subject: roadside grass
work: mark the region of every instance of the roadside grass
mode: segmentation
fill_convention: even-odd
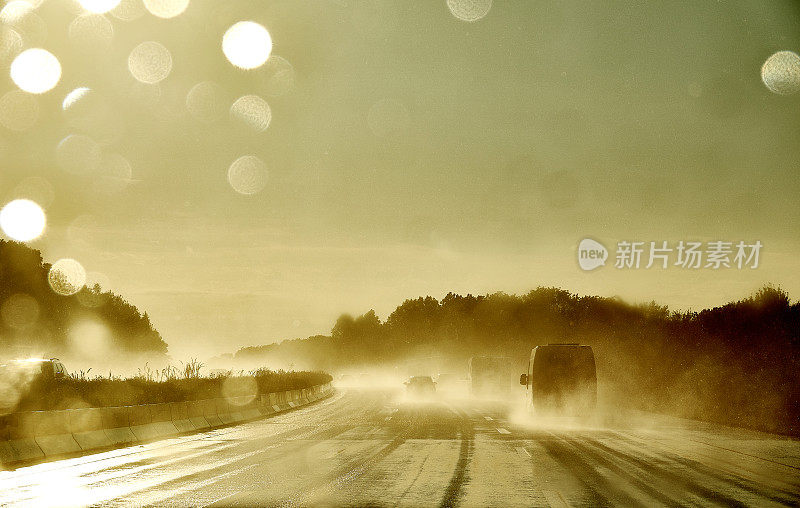
[[[103,407],[186,401],[228,397],[246,396],[305,388],[329,382],[333,379],[328,373],[314,371],[275,371],[264,368],[248,371],[230,371],[204,376],[200,372],[204,365],[195,359],[179,366],[168,366],[162,369],[154,369],[147,365],[139,369],[136,376],[125,378],[111,374],[91,376],[91,370],[75,372],[63,379],[49,381],[38,379],[19,389],[19,401],[14,411],[48,410],[87,407]]]

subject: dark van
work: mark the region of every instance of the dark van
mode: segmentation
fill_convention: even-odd
[[[533,348],[529,360],[527,373],[520,376],[520,384],[526,386],[526,399],[528,407],[533,413],[542,415],[584,416],[590,414],[594,411],[597,395],[597,382],[595,360],[592,349],[589,345],[569,344],[548,344]]]

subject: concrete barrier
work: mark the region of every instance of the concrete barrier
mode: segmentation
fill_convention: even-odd
[[[68,410],[61,410],[59,411],[45,411],[37,412],[37,418],[34,429],[34,439],[45,456],[55,456],[72,454],[83,451],[73,436],[70,430],[68,418]]]
[[[330,384],[307,389],[265,394],[255,397],[237,397],[230,400],[221,399],[116,407],[25,412],[0,415],[0,465],[14,464],[128,445],[253,420],[307,404],[332,392]]]
[[[171,409],[169,403],[160,403],[134,407],[143,407],[149,414],[149,422],[139,425],[131,426],[131,430],[140,442],[145,441],[149,441],[167,436],[176,435],[180,432],[173,423],[171,417]]]
[[[281,406],[280,408],[278,397],[278,393],[270,393],[269,395],[268,393],[269,404],[272,408],[274,412],[278,412],[281,411]]]
[[[189,422],[191,423],[195,430],[204,430],[210,428],[211,425],[205,418],[203,410],[203,405],[202,401],[186,401]]]
[[[116,407],[100,408],[104,431],[113,446],[121,446],[136,442],[136,437],[130,429],[129,420],[129,407]]]
[[[203,414],[205,418],[208,422],[211,427],[223,426],[224,422],[220,418],[216,408],[216,399],[209,399],[207,400],[200,401],[202,405],[203,409]]]
[[[102,409],[98,408],[87,408],[85,409],[77,409],[69,411],[69,428],[75,440],[83,451],[111,447],[113,444],[106,434],[103,428]]]
[[[174,402],[169,404],[170,408],[172,422],[180,434],[181,433],[186,433],[196,430],[193,424],[189,419],[188,412],[188,402]]]
[[[8,442],[11,448],[15,462],[20,461],[36,460],[44,457],[44,453],[39,446],[34,437],[37,416],[35,412],[22,413],[12,414],[9,423],[8,432],[9,438]]]

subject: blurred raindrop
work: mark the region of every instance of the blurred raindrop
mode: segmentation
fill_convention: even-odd
[[[34,125],[38,119],[39,115],[39,107],[38,102],[35,97],[27,93],[17,90],[12,90],[0,97],[0,124],[11,130],[20,131],[28,129]]]
[[[92,215],[88,214],[84,214],[73,219],[67,227],[66,235],[73,248],[88,249],[95,247],[95,237],[98,226],[97,219]]]
[[[266,166],[262,160],[253,155],[246,155],[235,160],[230,166],[228,170],[228,181],[232,188],[238,193],[246,195],[252,195],[257,193],[265,187],[268,179],[268,171]]]
[[[38,319],[40,311],[38,303],[34,298],[27,294],[19,293],[12,295],[5,300],[0,307],[0,315],[7,326],[17,329],[23,329],[28,327],[35,323]]]
[[[152,15],[162,18],[173,18],[183,13],[189,5],[189,0],[144,0],[144,6]]]
[[[98,14],[88,14],[76,17],[69,25],[68,34],[71,42],[77,46],[82,52],[94,53],[109,48],[113,38],[114,32],[112,24],[105,16]]]
[[[51,267],[48,274],[48,281],[53,291],[61,295],[67,296],[77,293],[85,285],[86,279],[86,272],[82,265],[76,260],[69,258],[62,258],[55,262]]]
[[[40,94],[48,91],[55,87],[61,76],[61,67],[57,58],[49,52],[40,48],[32,48],[24,51],[17,56],[12,63],[10,69],[11,78],[20,89],[33,94]]]
[[[74,89],[66,95],[62,103],[62,109],[65,111],[72,110],[73,112],[76,108],[74,107],[91,92],[91,89],[87,87],[79,87]]]
[[[95,141],[87,136],[76,134],[71,134],[64,138],[58,145],[56,150],[57,162],[61,168],[70,173],[78,175],[85,175],[94,173],[98,168],[101,158],[101,148]]]
[[[295,72],[292,64],[285,59],[277,55],[272,55],[268,60],[262,69],[263,81],[263,86],[267,95],[274,97],[285,95],[293,89],[295,82]]]
[[[405,131],[409,126],[410,121],[409,117],[409,113],[405,105],[393,99],[382,99],[373,104],[370,109],[367,116],[367,122],[370,129],[377,137],[384,138],[394,137]]]
[[[78,0],[79,4],[86,10],[93,13],[101,14],[109,11],[117,7],[121,0]]]
[[[117,6],[109,13],[114,17],[123,21],[132,21],[139,18],[145,14],[146,10],[141,0],[121,0]]]
[[[44,207],[50,206],[55,196],[54,190],[49,181],[41,177],[33,176],[35,177],[28,177],[19,182],[12,191],[12,195],[14,199],[27,199],[39,204]]]
[[[130,184],[132,176],[132,169],[130,164],[126,158],[116,153],[112,153],[103,156],[99,166],[100,173],[94,181],[95,189],[102,194],[109,195],[117,194],[123,190]]]
[[[211,123],[219,119],[224,115],[226,108],[224,90],[217,84],[209,81],[205,81],[197,84],[191,88],[186,97],[186,105],[187,109],[194,118],[205,123]]]
[[[447,0],[447,5],[453,16],[462,21],[471,22],[477,21],[485,17],[492,7],[492,0]]]
[[[7,236],[15,240],[22,242],[27,242],[38,238],[44,231],[46,224],[46,219],[45,214],[41,207],[36,203],[27,199],[15,199],[4,206],[0,212],[0,227]]]
[[[779,51],[770,56],[762,66],[761,73],[762,80],[769,90],[777,94],[784,95],[788,95],[796,93],[800,90],[800,56],[792,51]]]
[[[97,92],[87,87],[81,87],[73,90],[63,99],[62,106],[68,125],[75,130],[90,136],[99,143],[109,144],[120,138],[124,130],[123,118],[114,110],[110,106],[108,101]]]
[[[5,25],[0,25],[0,66],[5,69],[23,49],[24,45],[22,37],[13,29]]]
[[[5,5],[0,11],[0,22],[6,26],[11,28],[21,36],[24,44],[29,47],[42,45],[47,40],[47,27],[44,21],[35,12],[35,5],[23,0],[13,0]]]
[[[230,63],[237,67],[244,69],[253,69],[259,67],[265,63],[270,55],[272,47],[272,40],[267,30],[259,24],[251,21],[242,21],[234,24],[225,32],[222,42],[223,52]]]
[[[255,131],[263,131],[268,128],[272,117],[270,106],[265,100],[258,96],[254,95],[247,95],[239,98],[233,103],[230,109],[230,114],[231,118],[240,121]]]
[[[114,351],[112,333],[105,324],[97,320],[85,318],[80,320],[70,323],[67,333],[70,343],[70,348],[85,361],[90,362],[95,362],[102,359],[107,359],[109,354]]]
[[[258,393],[258,386],[256,380],[252,376],[230,377],[225,378],[222,388],[222,395],[230,404],[235,405],[243,406],[248,404],[254,400]]]
[[[172,68],[172,58],[169,50],[158,42],[148,41],[140,44],[131,51],[128,58],[128,66],[131,73],[138,81],[149,84],[158,83],[168,76]]]

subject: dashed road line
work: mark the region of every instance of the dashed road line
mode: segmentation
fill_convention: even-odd
[[[519,455],[523,457],[524,458],[531,458],[531,454],[523,447],[515,447],[515,449]]]

